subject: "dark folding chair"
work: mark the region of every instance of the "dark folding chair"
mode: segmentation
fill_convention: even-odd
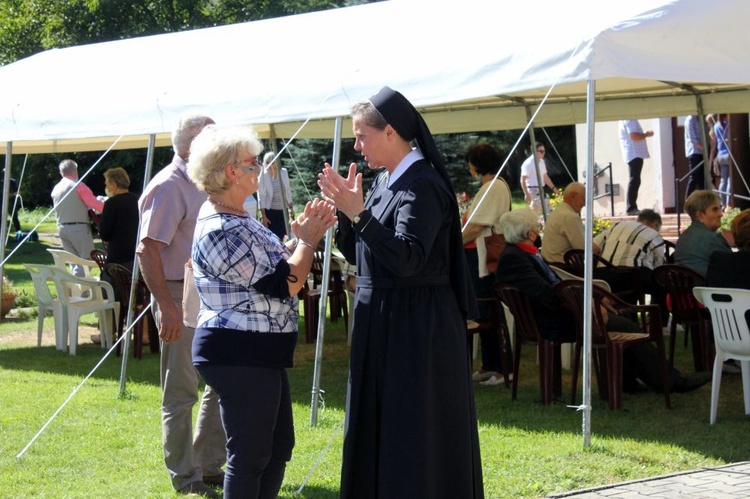
[[[694,364],[696,372],[711,371],[714,354],[714,345],[710,314],[699,304],[693,293],[693,287],[705,285],[705,279],[697,272],[687,267],[677,264],[665,264],[654,269],[652,279],[655,283],[662,286],[668,294],[672,318],[670,326],[670,352],[669,359],[670,365],[674,365],[674,358],[676,339],[676,324],[682,324],[685,330],[685,346],[689,333],[692,340]]]
[[[99,249],[95,249],[90,252],[91,261],[92,259],[98,266],[102,275],[103,275],[107,257],[107,252]]]
[[[116,292],[119,296],[120,307],[119,322],[117,326],[117,338],[123,334],[128,310],[128,300],[130,296],[132,277],[131,269],[123,265],[115,263],[110,263],[105,266],[107,272],[111,278]],[[151,353],[158,353],[160,348],[157,327],[150,309],[132,328],[134,341],[134,357],[141,360],[142,352],[144,327],[146,326]],[[135,320],[150,303],[150,292],[143,279],[138,279],[133,306],[133,319]],[[119,346],[116,353],[120,354]]]
[[[660,362],[666,407],[671,408],[669,389],[668,370],[663,339],[659,309],[657,305],[634,305],[622,300],[615,295],[598,286],[593,286],[592,348],[595,353],[593,358],[601,400],[608,400],[610,409],[615,410],[620,409],[622,404],[623,358],[623,350],[638,343],[653,342],[657,348]],[[584,282],[579,280],[566,280],[556,285],[556,292],[565,305],[572,311],[578,324],[579,335],[583,330],[583,315],[591,310],[592,303],[584,302]],[[602,310],[603,300],[608,300],[608,306],[619,314],[637,317],[641,333],[617,332],[607,331]],[[576,352],[576,358],[574,362],[574,374],[576,378],[580,357],[580,347]],[[582,344],[582,337],[577,344]]]
[[[528,297],[515,287],[499,283],[494,285],[494,291],[499,300],[507,305],[515,319],[515,347],[514,377],[512,381],[512,400],[516,400],[522,347],[523,344],[533,344],[538,346],[539,354],[539,368],[540,388],[543,404],[550,405],[555,396],[561,395],[561,342],[550,341],[541,336]],[[575,371],[573,379],[578,379]]]

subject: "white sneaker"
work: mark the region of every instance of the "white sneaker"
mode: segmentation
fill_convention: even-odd
[[[487,386],[497,386],[505,383],[503,375],[499,373],[495,373],[491,377],[484,381],[480,382],[480,385]],[[509,383],[513,378],[513,374],[509,372]]]
[[[476,381],[482,382],[489,379],[496,374],[498,374],[494,371],[477,371],[473,373],[472,377],[473,381],[478,382]]]

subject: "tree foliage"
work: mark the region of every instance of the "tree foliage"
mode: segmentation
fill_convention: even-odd
[[[48,49],[209,27],[349,6],[369,2],[362,0],[177,0],[0,0],[0,66]],[[82,176],[99,158],[101,153],[74,153],[70,154],[52,154],[13,158],[12,175],[19,180],[24,170],[21,193],[27,207],[50,204],[49,192],[59,179],[57,165],[64,158],[72,158],[79,163],[79,172]],[[318,193],[316,177],[325,162],[331,162],[332,142],[327,140],[296,140],[280,158],[290,174],[295,204],[299,206]],[[437,136],[438,147],[444,155],[456,191],[473,194],[479,186],[470,176],[464,157],[466,150],[476,142],[487,142],[503,151],[503,157],[516,141],[520,131],[501,131]],[[131,191],[139,193],[142,189],[146,158],[144,150],[111,151],[85,181],[97,195],[104,192],[103,172],[108,168],[123,167],[131,177]],[[573,127],[558,127],[547,130],[567,167],[575,173],[575,145]],[[353,140],[343,140],[340,165],[358,162],[363,173],[365,185],[369,186],[376,173],[370,170],[353,148]],[[513,190],[518,189],[518,171],[523,160],[529,153],[528,139],[523,139],[523,151],[515,151],[503,174]],[[548,154],[548,169],[556,185],[565,185],[570,179],[554,154]],[[171,148],[158,148],[154,158],[154,172],[170,161],[172,154]],[[538,129],[537,137],[544,137]]]

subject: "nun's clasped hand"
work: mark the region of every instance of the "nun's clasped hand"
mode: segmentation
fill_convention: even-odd
[[[330,164],[326,163],[324,169],[318,176],[318,184],[324,198],[350,219],[354,218],[364,210],[364,199],[362,187],[362,174],[356,171],[357,167],[355,163],[350,164],[348,175],[346,178],[342,177]]]
[[[300,240],[316,245],[325,234],[326,231],[335,223],[337,219],[334,212],[334,206],[326,201],[319,199],[315,199],[307,203],[303,212],[292,223],[292,230]]]

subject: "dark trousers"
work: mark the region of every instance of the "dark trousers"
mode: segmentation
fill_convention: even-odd
[[[286,227],[284,217],[284,210],[265,209],[266,215],[270,222],[269,228],[273,233],[277,235],[282,242],[284,241],[284,236],[288,234],[286,234]]]
[[[222,422],[227,436],[227,462],[224,486],[224,498],[276,498],[282,485],[286,464],[291,458],[294,441],[294,433],[290,391],[286,370],[281,368],[213,365],[197,365],[197,369],[206,382],[219,394],[219,402]]]
[[[643,158],[635,158],[628,163],[629,169],[629,179],[627,193],[627,212],[638,210],[637,201],[638,193],[641,182],[641,173],[643,165]]]
[[[705,168],[698,168],[689,175],[689,177],[685,197],[686,199],[695,189],[701,190],[705,189]],[[687,157],[689,170],[691,170],[703,162],[703,154],[694,154]]]
[[[18,213],[20,209],[20,203],[16,203],[16,199],[16,195],[9,195],[8,209],[12,212],[12,221],[15,231],[16,232],[21,231],[21,227],[19,218]],[[14,202],[15,203],[15,211],[14,208]]]
[[[658,392],[662,391],[662,382],[658,351],[654,344],[645,342],[630,346],[623,351],[623,390],[630,391],[637,385],[637,380],[639,380],[651,389]],[[635,333],[640,332],[638,325],[624,317],[615,315],[610,313],[607,327],[607,331],[630,332]],[[672,367],[668,367],[668,382],[671,388],[680,377],[679,371]]]

